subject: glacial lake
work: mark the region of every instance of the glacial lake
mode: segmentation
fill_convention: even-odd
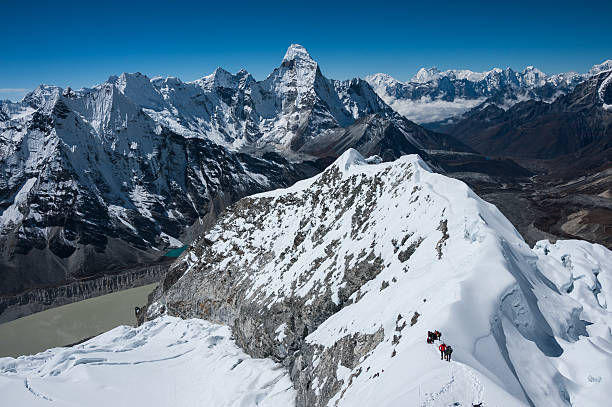
[[[15,357],[22,355],[34,354],[45,350],[49,348],[69,345],[97,335],[120,325],[136,325],[136,319],[134,311],[135,306],[142,306],[146,304],[148,296],[158,284],[154,283],[136,288],[115,292],[47,310],[14,320],[0,325],[0,357],[8,356]]]

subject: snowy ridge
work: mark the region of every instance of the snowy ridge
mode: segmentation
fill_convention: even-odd
[[[160,312],[204,318],[230,325],[238,343],[252,355],[270,357],[289,367],[297,394],[298,406],[405,405],[443,406],[452,403],[515,406],[548,406],[585,405],[606,400],[612,369],[606,361],[612,356],[611,317],[609,313],[612,253],[603,247],[582,242],[539,243],[532,251],[513,227],[494,206],[483,201],[463,183],[431,172],[418,156],[405,156],[392,163],[369,164],[355,150],[349,150],[322,174],[288,188],[245,198],[228,211],[210,232],[197,241],[176,264],[149,307],[148,316],[153,319]],[[441,362],[435,348],[424,341],[428,329],[439,329],[455,350],[453,363]]]
[[[603,81],[598,89],[598,95],[600,100],[602,104],[603,109],[608,111],[612,111],[612,71]],[[612,61],[610,61],[611,65],[612,67]]]
[[[602,72],[609,71],[607,70],[612,70],[612,60],[606,60],[600,64],[594,65],[589,71],[590,76],[596,75]]]

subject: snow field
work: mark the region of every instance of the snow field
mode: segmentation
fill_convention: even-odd
[[[72,348],[55,348],[35,355],[0,359],[0,392],[3,406],[109,406],[290,406],[294,405],[295,393],[286,371],[268,359],[252,359],[233,343],[228,328],[201,320],[183,320],[174,317],[164,316],[136,328],[121,326]]]

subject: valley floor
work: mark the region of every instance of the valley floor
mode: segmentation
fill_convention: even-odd
[[[468,184],[482,198],[498,207],[503,214],[511,221],[529,245],[534,245],[538,240],[578,239],[600,244],[612,250],[612,205],[610,184],[612,186],[612,168],[569,181],[549,178],[541,180],[537,177],[513,180],[493,179],[481,174],[467,173],[450,174],[452,177],[460,179]]]

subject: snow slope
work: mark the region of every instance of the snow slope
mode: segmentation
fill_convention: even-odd
[[[135,328],[121,326],[72,348],[56,348],[31,356],[24,356],[17,359],[0,358],[0,392],[3,405],[12,406],[140,406],[290,406],[294,405],[295,393],[286,370],[269,360],[251,358],[233,343],[228,328],[201,320],[184,320],[165,316]]]
[[[463,183],[432,172],[418,156],[405,156],[392,163],[370,164],[354,150],[349,150],[322,174],[291,187],[246,198],[230,209],[212,230],[188,249],[158,290],[147,313],[151,319],[163,312],[188,317],[201,317],[230,325],[239,345],[253,355],[270,357],[289,367],[297,393],[298,406],[409,405],[441,406],[475,404],[513,406],[579,406],[600,405],[610,397],[612,342],[612,316],[608,309],[612,266],[612,253],[603,247],[582,242],[539,243],[533,251],[496,208],[482,200]],[[441,362],[434,347],[425,343],[425,333],[438,328],[455,350],[453,363]]]
[[[598,95],[602,104],[604,110],[608,111],[612,111],[612,71],[602,83],[598,90]],[[612,61],[608,61],[611,65],[612,65]]]

